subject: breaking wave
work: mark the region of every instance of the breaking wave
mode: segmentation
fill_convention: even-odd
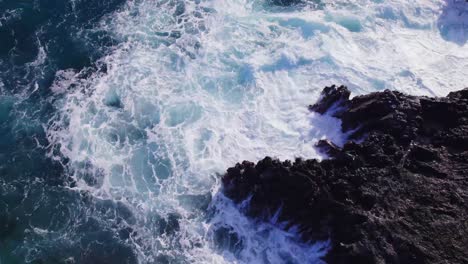
[[[38,260],[74,263],[321,263],[328,246],[327,241],[300,242],[295,235],[298,227],[286,230],[273,218],[270,223],[257,223],[241,214],[242,208],[237,208],[219,192],[219,176],[229,167],[242,160],[257,160],[269,155],[288,160],[299,156],[321,158],[312,145],[319,139],[326,137],[338,143],[343,141],[338,121],[309,113],[306,106],[314,101],[323,87],[332,84],[345,84],[356,94],[391,88],[413,94],[442,95],[462,87],[468,68],[468,51],[460,34],[468,34],[462,21],[466,16],[464,7],[437,0],[401,1],[313,1],[287,6],[259,0],[165,0],[157,1],[136,0],[121,3],[106,14],[99,14],[94,23],[78,30],[80,37],[87,36],[98,55],[85,55],[88,60],[76,66],[52,67],[53,76],[38,104],[47,106],[48,114],[41,118],[45,134],[34,145],[64,170],[56,169],[64,180],[52,188],[45,188],[41,177],[29,186],[39,185],[37,193],[27,193],[38,198],[31,201],[33,216],[26,225],[25,242],[12,247],[14,254],[32,262]],[[54,50],[43,47],[31,63],[34,67],[49,66],[46,62]],[[11,100],[24,102],[35,92],[29,88]],[[10,12],[0,21],[13,19],[14,13]],[[12,194],[20,190],[8,186]]]

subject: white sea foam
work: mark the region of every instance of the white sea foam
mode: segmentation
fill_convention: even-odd
[[[255,161],[267,155],[289,160],[297,156],[319,157],[313,147],[314,141],[326,137],[342,144],[343,139],[336,120],[308,113],[307,105],[315,101],[324,85],[345,84],[356,94],[385,89],[395,89],[413,94],[442,95],[462,87],[468,68],[468,48],[453,36],[453,26],[460,30],[460,22],[451,11],[450,18],[438,19],[449,11],[441,0],[327,1],[324,8],[309,6],[284,8],[272,7],[259,0],[169,1],[129,1],[123,9],[102,20],[99,30],[107,30],[122,43],[99,62],[105,69],[85,78],[70,71],[58,73],[52,91],[65,96],[56,103],[60,113],[49,124],[48,135],[52,145],[51,155],[59,159],[68,158],[70,171],[77,184],[76,189],[89,191],[95,198],[117,200],[133,213],[133,219],[120,224],[137,231],[127,240],[138,254],[141,263],[153,263],[159,255],[194,263],[317,263],[326,244],[304,245],[294,239],[290,232],[281,231],[275,224],[257,224],[242,216],[233,204],[218,193],[217,175],[243,159]],[[177,215],[180,228],[174,233],[161,233],[161,227],[154,219]],[[210,194],[214,196],[207,216],[206,207]]]

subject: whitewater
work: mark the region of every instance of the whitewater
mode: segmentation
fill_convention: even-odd
[[[296,157],[323,158],[314,148],[314,142],[325,137],[340,145],[344,141],[339,122],[330,117],[323,117],[309,112],[307,106],[316,101],[322,88],[333,84],[346,85],[355,94],[392,89],[415,95],[443,96],[452,91],[464,88],[468,65],[468,7],[460,1],[426,0],[408,1],[403,0],[311,1],[289,6],[277,5],[261,0],[128,0],[117,10],[102,17],[94,27],[82,31],[105,32],[116,40],[116,44],[105,48],[107,53],[83,70],[66,69],[57,71],[50,87],[52,94],[48,99],[56,112],[43,125],[48,143],[38,143],[36,147],[45,149],[47,157],[61,164],[69,178],[65,187],[78,202],[60,204],[69,214],[65,222],[51,226],[30,224],[29,232],[41,238],[24,244],[26,260],[33,261],[43,252],[64,245],[88,252],[108,240],[116,241],[117,247],[102,249],[118,257],[121,263],[321,263],[328,246],[327,241],[300,242],[294,229],[284,230],[274,217],[267,223],[259,223],[244,216],[240,209],[220,193],[220,178],[226,169],[244,160],[256,161],[268,155],[282,159],[292,159]],[[47,55],[44,48],[31,64],[39,68]],[[59,263],[81,263],[78,258],[64,254]],[[62,216],[51,213],[59,223]]]

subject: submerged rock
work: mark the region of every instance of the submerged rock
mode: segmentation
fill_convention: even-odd
[[[288,6],[295,5],[308,2],[315,2],[317,1],[309,0],[268,0],[267,2],[271,3],[272,5],[283,6]]]
[[[299,0],[271,0],[271,3],[275,5],[285,6],[289,5],[296,4],[301,1]]]
[[[237,203],[250,199],[249,205],[245,209],[245,214],[260,220],[268,220],[281,208],[278,216],[279,221],[288,222],[284,227],[298,226],[303,241],[331,240],[331,248],[324,261],[331,263],[468,263],[468,89],[454,92],[443,98],[418,97],[387,90],[349,99],[350,93],[346,87],[326,87],[318,104],[309,107],[313,111],[334,116],[342,120],[342,130],[349,133],[349,141],[341,148],[326,140],[321,141],[316,145],[332,158],[320,162],[314,159],[289,161],[281,161],[267,157],[255,164],[245,161],[229,168],[223,178],[223,193]]]

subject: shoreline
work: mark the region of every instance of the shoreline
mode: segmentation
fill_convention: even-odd
[[[287,222],[286,229],[297,225],[302,240],[311,242],[330,239],[331,248],[324,260],[328,263],[468,263],[468,253],[464,249],[468,241],[468,175],[464,175],[468,169],[468,89],[461,90],[439,98],[406,95],[395,91],[376,92],[350,99],[350,91],[345,87],[330,86],[323,90],[321,99],[308,109],[326,115],[332,115],[342,121],[342,131],[349,134],[348,142],[341,148],[327,140],[320,140],[316,146],[331,158],[320,161],[313,159],[299,159],[284,162],[268,157],[256,163],[245,161],[229,168],[223,178],[223,193],[238,205],[249,198],[249,204],[243,213],[253,218],[266,221],[281,208],[277,216],[281,222]]]

